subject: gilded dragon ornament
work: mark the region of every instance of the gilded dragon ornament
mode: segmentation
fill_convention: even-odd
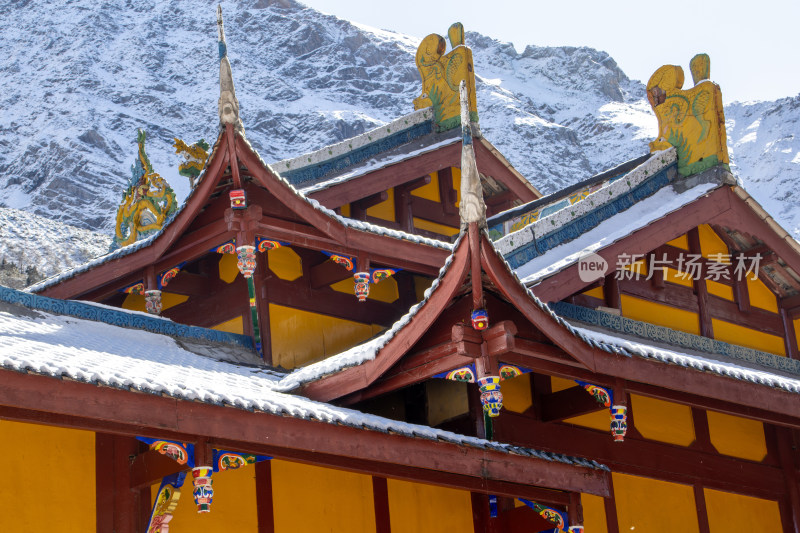
[[[137,132],[138,156],[131,168],[132,174],[117,212],[115,233],[111,248],[114,249],[129,245],[141,238],[160,230],[165,222],[177,209],[175,193],[165,180],[158,174],[154,172],[145,150],[146,133],[141,128]]]

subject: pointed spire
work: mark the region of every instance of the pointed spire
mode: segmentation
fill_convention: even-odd
[[[481,182],[475,158],[469,110],[469,101],[467,91],[466,82],[462,80],[459,87],[461,110],[462,144],[461,169],[461,195],[459,211],[461,222],[462,230],[470,223],[476,222],[479,228],[486,228],[486,206],[484,202]]]
[[[223,129],[226,124],[233,124],[235,130],[244,137],[244,128],[239,116],[239,103],[236,97],[231,68],[229,60],[227,56],[227,47],[225,37],[221,5],[218,5],[217,13],[218,35],[218,41],[220,61],[220,95],[218,103],[219,111],[220,125]]]

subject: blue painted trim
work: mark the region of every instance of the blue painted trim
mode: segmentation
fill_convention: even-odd
[[[198,327],[179,324],[168,320],[120,310],[105,308],[74,300],[61,300],[23,292],[0,286],[0,301],[20,305],[35,310],[100,322],[115,326],[139,329],[153,333],[177,337],[215,342],[243,347],[252,350],[253,346],[252,339],[248,336]]]
[[[291,184],[297,187],[322,177],[332,172],[344,169],[367,160],[379,154],[407,143],[433,132],[433,125],[431,121],[425,121],[406,129],[399,131],[342,155],[314,164],[302,167],[295,170],[282,171],[281,176],[288,180]]]
[[[800,360],[793,359],[684,332],[665,327],[638,321],[604,312],[564,302],[557,302],[548,306],[560,316],[651,341],[669,344],[678,348],[683,348],[711,354],[724,356],[769,368],[800,375]]]
[[[592,211],[585,214],[542,236],[516,249],[504,257],[511,267],[515,269],[527,263],[551,249],[576,238],[597,226],[601,223],[653,194],[670,183],[668,176],[668,170],[676,165],[669,165],[626,193]],[[536,224],[548,223],[546,220],[540,219]],[[582,202],[590,201],[585,198]],[[580,202],[573,205],[578,206]]]

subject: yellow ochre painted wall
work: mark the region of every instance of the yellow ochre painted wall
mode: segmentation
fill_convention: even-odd
[[[302,260],[290,247],[282,247],[267,251],[268,268],[278,277],[283,280],[292,281],[301,277],[303,273],[302,268]]]
[[[122,308],[135,311],[146,312],[144,295],[132,294],[128,294],[122,304]],[[162,310],[166,310],[188,300],[188,296],[166,292],[162,292]]]
[[[757,421],[712,411],[707,411],[708,422],[711,442],[719,453],[753,461],[761,461],[767,456],[767,449],[763,424]]]
[[[581,496],[581,501],[583,509],[585,531],[593,533],[608,533],[606,518],[604,498],[598,496],[582,493]]]
[[[710,531],[714,533],[719,532],[782,532],[782,526],[778,502],[769,500],[713,490],[705,488],[704,492]]]
[[[236,254],[221,254],[218,265],[219,275],[220,279],[229,284],[233,282],[239,274],[238,266],[237,264],[238,260]]]
[[[621,295],[622,316],[632,319],[672,328],[690,333],[699,335],[699,323],[697,314],[665,305],[625,295]]]
[[[421,301],[424,297],[425,291],[432,285],[433,279],[421,276],[413,276],[414,282],[415,295],[417,302]]]
[[[460,229],[440,224],[413,216],[413,221],[415,228],[433,232],[450,237],[451,236],[459,233]]]
[[[365,213],[369,216],[389,221],[396,221],[395,215],[394,188],[389,188],[387,191],[388,195],[386,200],[367,209]]]
[[[700,241],[701,253],[705,258],[718,259],[726,259],[723,257],[719,257],[718,254],[724,256],[729,254],[729,249],[725,243],[708,224],[703,224],[698,226],[698,230]],[[724,263],[730,263],[730,261],[723,260]]]
[[[613,472],[612,475],[619,528],[619,532],[648,533],[663,533],[667,532],[698,533],[699,529],[693,486],[668,482]]]
[[[689,248],[687,235],[684,234],[666,243],[667,244],[684,250],[688,250]]]
[[[567,419],[564,422],[601,431],[610,431],[610,413],[608,409],[601,409],[599,411]],[[562,378],[551,376],[551,391],[556,392],[578,386],[574,381]]]
[[[275,533],[336,533],[345,531],[349,533],[374,533],[375,529],[374,502],[371,476],[278,460],[272,460],[271,470],[272,472]],[[236,529],[223,529],[219,531],[236,531]]]
[[[389,479],[388,486],[391,531],[398,532],[431,533],[472,532],[474,529],[472,516],[471,497],[469,492],[465,491]]]
[[[523,374],[511,379],[506,379],[501,382],[501,389],[503,396],[503,408],[513,412],[522,413],[528,409],[532,404],[532,398],[530,378],[530,374]]]
[[[423,186],[416,189],[411,192],[411,196],[415,196],[436,202],[441,202],[439,191],[439,187],[438,172],[430,173],[431,180],[429,184]]]
[[[452,176],[452,183],[457,195],[456,207],[460,206],[460,196],[461,172],[460,168],[453,167],[451,168]]]
[[[604,299],[604,291],[602,286],[599,286],[594,288],[587,291],[583,292],[584,295],[590,296],[601,299]]]
[[[252,464],[239,469],[217,472],[212,475],[214,494],[210,513],[197,513],[197,508],[193,500],[191,473],[187,473],[187,477],[181,489],[181,495],[169,526],[169,533],[191,533],[201,531],[213,532],[220,531],[235,531],[239,533],[258,533],[255,470]],[[159,487],[158,483],[151,487],[151,502],[155,499]]]
[[[688,447],[695,439],[695,435],[691,407],[648,397],[631,394],[631,409],[636,428],[645,438]]]
[[[336,354],[370,338],[381,330],[380,326],[360,323],[272,304],[269,304],[270,326],[272,333],[272,350],[273,364],[289,368],[294,368]],[[353,306],[358,304],[353,295]]]
[[[714,333],[714,338],[721,341],[775,354],[785,356],[785,347],[783,338],[760,331],[712,318],[712,326]]]
[[[341,215],[345,217],[350,217],[351,215],[351,207],[349,203],[341,206],[340,209]]]
[[[399,293],[396,281],[393,277],[382,279],[379,283],[370,283],[368,299],[391,303],[395,301],[399,297]],[[338,292],[353,295],[353,305],[359,305],[354,292],[355,282],[353,278],[346,279],[330,285],[332,289]]]
[[[746,278],[747,282],[748,292],[751,305],[774,313],[778,313],[777,299],[774,293],[759,279],[752,279],[751,274],[748,274]]]
[[[664,267],[665,281],[683,286],[689,287],[693,287],[693,281],[689,275],[685,275],[680,271],[668,267]]]
[[[91,432],[0,420],[0,525],[0,532],[37,532],[82,533],[95,530],[96,524],[95,467],[95,434]]]
[[[233,333],[239,334],[243,334],[243,316],[239,316],[234,318],[216,325],[211,328],[216,330]]]
[[[707,280],[705,281],[708,293],[730,301],[734,301],[733,289],[730,285],[726,285],[712,280]]]

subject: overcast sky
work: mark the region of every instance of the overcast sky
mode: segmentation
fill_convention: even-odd
[[[312,8],[349,20],[422,38],[431,33],[445,34],[451,23],[461,21],[467,31],[476,31],[499,40],[513,43],[519,52],[527,45],[550,46],[566,45],[591,47],[608,52],[628,76],[645,82],[658,67],[665,63],[683,66],[688,85],[692,84],[688,64],[694,53],[705,52],[711,56],[711,79],[721,84],[724,101],[769,100],[800,94],[800,0],[673,0],[669,2],[574,0],[539,1],[529,0],[461,0],[457,2],[424,0],[299,0]]]

